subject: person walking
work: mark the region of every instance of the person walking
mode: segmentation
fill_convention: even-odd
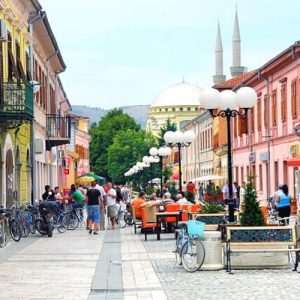
[[[228,204],[229,196],[229,189],[228,180],[227,180],[225,185],[223,187],[222,192],[223,194],[223,198],[225,202],[225,204]],[[234,207],[236,207],[235,202],[236,204],[236,200],[237,190],[234,184],[232,184],[232,191],[233,195]]]
[[[93,234],[92,233],[94,229],[94,235],[97,235],[100,228],[100,210],[103,210],[103,203],[100,192],[96,187],[97,182],[93,181],[91,184],[91,188],[87,191],[87,196],[88,200],[87,204],[88,208],[88,224],[89,234]]]
[[[198,188],[198,200],[201,201],[203,200],[204,194],[204,190],[203,183],[199,183]]]
[[[102,183],[98,183],[97,182],[96,187],[100,192],[103,204],[103,209],[101,209],[100,214],[101,214],[100,219],[101,219],[100,222],[100,228],[101,230],[105,230],[105,213],[106,199],[106,195],[107,195],[102,185],[100,184]]]
[[[285,183],[282,187],[281,191],[278,192],[276,196],[275,202],[277,203],[278,213],[279,217],[282,218],[286,218],[290,217],[291,211],[291,196],[288,191],[288,187]],[[289,220],[288,219],[286,223],[289,224]]]
[[[116,200],[117,194],[115,189],[113,187],[112,189],[112,184],[113,183],[109,182],[107,184],[108,189],[107,196],[107,216],[110,220],[112,225],[111,229],[113,230],[115,229],[116,217],[117,212],[116,209]]]

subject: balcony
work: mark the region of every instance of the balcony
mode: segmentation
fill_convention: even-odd
[[[27,122],[32,121],[34,116],[33,95],[33,89],[31,85],[27,83],[2,83],[0,86],[0,127],[4,129],[9,129],[16,128]]]
[[[55,114],[47,114],[47,120],[46,124],[47,128],[46,151],[50,151],[52,147],[70,143],[71,133],[71,117],[69,116],[65,116],[63,117],[59,115]]]

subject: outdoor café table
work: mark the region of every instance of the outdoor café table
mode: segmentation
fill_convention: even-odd
[[[178,211],[176,212],[157,212],[156,214],[157,232],[157,240],[160,240],[161,224],[161,222],[164,218],[169,217],[175,217],[176,219],[176,226],[178,225],[179,217],[181,213]]]

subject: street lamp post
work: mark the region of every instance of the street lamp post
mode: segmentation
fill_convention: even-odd
[[[229,222],[234,222],[234,200],[233,196],[232,161],[231,129],[231,118],[239,116],[246,116],[249,108],[253,107],[256,103],[257,97],[255,90],[249,87],[242,87],[235,93],[230,90],[226,90],[220,93],[214,89],[210,89],[203,91],[201,97],[200,101],[203,107],[207,109],[210,113],[213,118],[217,117],[221,117],[226,118],[227,125],[228,161],[228,196],[229,218]],[[236,107],[242,108],[242,111],[241,111]],[[216,111],[216,109],[220,109]]]
[[[164,139],[167,145],[171,147],[175,147],[178,149],[179,169],[179,190],[182,191],[182,182],[181,161],[181,148],[185,147],[189,147],[191,143],[195,140],[196,137],[193,131],[186,131],[183,133],[179,131],[174,132],[172,131],[167,131],[164,135]]]
[[[171,155],[172,150],[168,147],[160,147],[158,150],[156,147],[152,147],[149,151],[150,155],[154,157],[159,157],[160,169],[160,195],[162,198],[163,194],[163,158]]]

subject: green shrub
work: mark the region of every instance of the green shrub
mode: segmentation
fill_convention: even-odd
[[[244,197],[245,207],[244,206],[244,211],[241,215],[241,217],[240,222],[241,226],[261,226],[265,225],[264,217],[260,205],[259,207],[259,203],[257,200],[257,193],[255,189],[255,187],[252,181],[256,177],[250,176],[249,177],[248,182],[246,185],[246,189]]]

